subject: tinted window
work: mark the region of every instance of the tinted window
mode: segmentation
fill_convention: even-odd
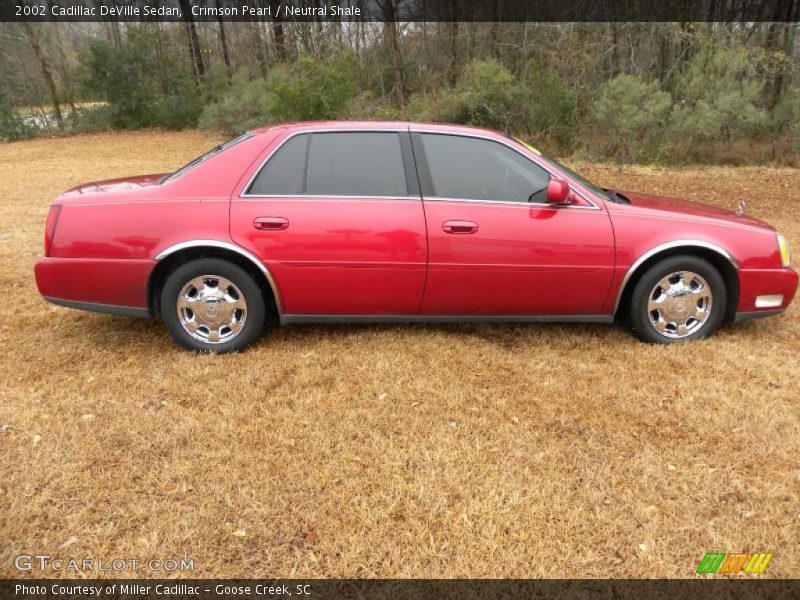
[[[505,145],[490,140],[439,134],[422,134],[422,141],[433,185],[434,196],[450,198],[495,201],[530,202],[546,202],[546,190],[550,177],[548,172]]]
[[[257,195],[297,195],[303,193],[303,182],[307,147],[309,134],[303,134],[291,138],[280,147],[258,174],[249,189],[247,193]]]
[[[376,196],[406,196],[408,192],[403,164],[399,133],[348,132],[344,133],[321,133],[312,135],[309,156],[306,193],[312,195]]]

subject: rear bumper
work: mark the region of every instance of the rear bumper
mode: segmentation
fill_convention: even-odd
[[[62,299],[44,296],[45,300],[57,305],[80,310],[110,314],[140,318],[149,318],[150,314],[149,309],[124,306],[103,304]]]
[[[40,293],[45,299],[58,305],[85,310],[141,317],[149,316],[147,296],[147,285],[155,262],[150,260],[88,259],[44,257],[37,261],[34,269],[37,286]]]
[[[740,290],[738,303],[733,321],[738,322],[749,319],[776,315],[782,313],[790,304],[795,296],[798,286],[798,274],[791,268],[779,269],[742,269],[738,271]]]

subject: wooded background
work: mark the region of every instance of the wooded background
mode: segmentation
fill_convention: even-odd
[[[218,22],[152,23],[0,23],[0,137],[10,141],[42,134],[153,127],[218,129],[233,133],[266,123],[308,119],[401,119],[446,121],[492,127],[520,135],[561,156],[657,163],[705,162],[797,164],[800,145],[799,25],[776,23],[394,23],[280,22],[236,23]],[[383,0],[389,15],[395,9],[391,0]]]

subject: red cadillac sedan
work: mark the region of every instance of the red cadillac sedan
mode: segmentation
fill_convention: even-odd
[[[601,188],[523,142],[493,131],[458,126],[391,122],[321,122],[278,125],[251,131],[217,147],[172,174],[149,175],[80,185],[58,196],[49,211],[45,234],[45,255],[35,265],[38,290],[48,301],[67,307],[138,317],[160,317],[176,341],[187,349],[220,352],[240,350],[253,343],[265,328],[279,324],[348,322],[563,321],[610,323],[623,318],[638,337],[648,342],[669,343],[706,338],[723,323],[778,314],[787,308],[797,290],[798,274],[790,268],[787,240],[768,224],[742,214],[687,201]]]

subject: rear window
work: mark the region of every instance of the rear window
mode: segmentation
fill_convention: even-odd
[[[173,173],[163,178],[160,183],[164,183],[177,178],[211,157],[222,152],[235,145],[253,136],[249,131],[241,135],[215,147],[194,159]]]

